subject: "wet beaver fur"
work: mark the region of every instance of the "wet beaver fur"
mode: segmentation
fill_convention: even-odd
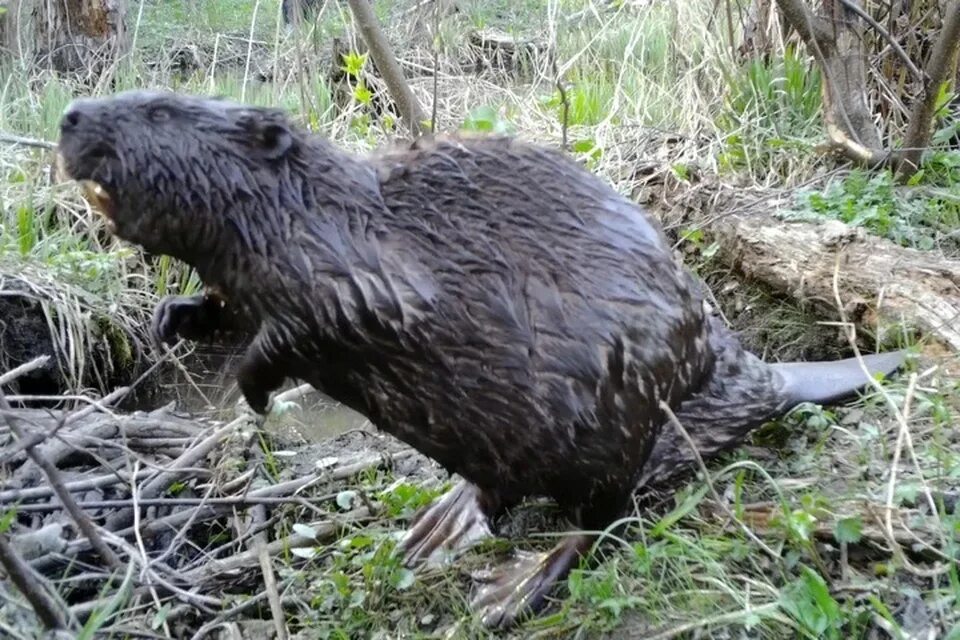
[[[84,183],[117,236],[156,254],[168,254],[192,266],[216,296],[166,297],[156,309],[154,326],[160,340],[202,339],[231,318],[254,331],[236,378],[251,408],[265,414],[270,394],[290,378],[304,379],[463,478],[454,489],[418,514],[400,548],[410,566],[455,555],[491,533],[490,519],[529,495],[555,498],[578,529],[601,531],[622,515],[634,488],[690,460],[690,452],[666,423],[665,405],[674,411],[706,456],[737,443],[749,430],[805,401],[832,402],[852,394],[867,381],[857,362],[768,365],[744,350],[729,331],[706,311],[697,282],[674,258],[662,230],[650,215],[561,153],[508,138],[426,140],[372,157],[357,157],[292,125],[282,112],[196,96],[138,91],[74,102],[63,115],[59,151],[66,172]],[[583,533],[567,536],[546,554],[518,554],[477,591],[473,604],[488,625],[508,625],[541,606],[548,591],[592,545],[596,537]],[[902,363],[903,353],[868,356],[869,371],[890,373]]]

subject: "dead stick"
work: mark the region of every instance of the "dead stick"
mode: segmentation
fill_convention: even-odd
[[[50,484],[78,527],[102,559],[113,569],[120,569],[121,565],[119,559],[105,543],[97,531],[95,526],[88,516],[78,507],[71,493],[65,488],[63,480],[57,468],[44,457],[37,452],[35,447],[27,447],[26,452],[35,464],[42,469]],[[3,417],[9,427],[18,439],[24,439],[28,435],[21,427],[17,419],[5,413]],[[0,411],[7,412],[12,411],[4,394],[0,390]]]
[[[268,549],[268,542],[265,530],[261,528],[252,538],[251,550],[256,550],[267,593],[272,616],[278,640],[286,640],[287,636],[283,610],[271,559]],[[263,505],[257,505],[251,511],[251,526],[262,525],[267,519],[266,510]]]
[[[188,470],[192,465],[212,451],[230,431],[236,428],[238,421],[237,420],[216,429],[212,434],[192,448],[186,451],[164,471],[146,483],[142,491],[144,498],[152,498],[168,488],[171,483]]]
[[[51,150],[56,149],[57,147],[56,143],[38,139],[25,137],[11,134],[0,133],[0,142]]]
[[[307,498],[299,496],[267,497],[252,497],[238,496],[238,497],[200,498],[173,498],[139,499],[136,504],[140,507],[147,507],[156,506],[160,507],[191,506],[240,506],[298,504],[312,500],[317,501],[330,499],[330,496],[321,496],[317,498]],[[79,502],[78,506],[85,509],[98,509],[131,508],[133,504],[132,499],[100,500]],[[57,504],[43,503],[41,504],[22,504],[17,506],[17,512],[44,512],[61,510],[63,505]]]
[[[365,506],[340,515],[334,520],[310,524],[317,532],[315,537],[307,537],[297,534],[292,535],[288,538],[276,540],[267,545],[267,551],[271,556],[287,549],[308,547],[317,544],[336,534],[340,528],[350,524],[354,524],[371,516],[370,511]],[[244,552],[223,560],[214,560],[203,566],[180,575],[188,583],[196,585],[222,574],[254,566],[258,563],[259,550]]]
[[[54,591],[46,581],[44,577],[38,573],[19,557],[9,543],[6,534],[0,534],[0,560],[11,580],[29,602],[45,627],[52,630],[59,629],[66,629],[68,622],[68,612],[64,604],[51,595]]]
[[[246,611],[258,605],[268,598],[269,594],[266,590],[228,610],[221,613],[217,617],[200,627],[191,638],[191,640],[200,640],[218,626],[237,617]],[[298,602],[299,598],[288,597],[281,600],[281,604],[284,602]]]
[[[37,369],[44,367],[50,361],[50,356],[43,355],[36,358],[15,368],[4,374],[0,375],[0,386],[4,386],[20,377]]]
[[[85,398],[82,398],[89,401],[89,405],[68,415],[59,421],[51,431],[31,434],[26,440],[20,442],[10,450],[4,452],[0,460],[0,464],[4,463],[21,450],[33,445],[41,443],[54,436],[62,428],[68,426],[98,410],[107,412],[106,407],[121,400],[144,380],[168,358],[167,354],[143,372],[131,385],[118,388],[98,401]],[[0,384],[7,384],[6,378],[42,359],[49,359],[49,356],[42,356],[15,369],[0,377]],[[28,370],[20,371],[19,375],[25,374]]]
[[[318,481],[332,481],[343,480],[384,462],[384,456],[371,456],[336,469],[332,473],[293,480],[251,491],[247,496],[255,499],[263,497],[273,496],[278,493],[299,491]],[[172,529],[176,530],[193,517],[198,521],[217,516],[225,508],[232,505],[198,507],[199,513],[194,509],[180,512],[153,520],[144,525],[141,535],[146,539]],[[69,543],[65,555],[75,555],[89,548],[89,543],[85,540],[76,540]],[[416,451],[412,449],[406,449],[393,454],[389,459],[397,460],[412,456]],[[53,561],[49,556],[32,561],[35,567],[46,566]],[[123,538],[133,534],[133,527],[128,527],[113,533],[117,536]]]
[[[129,483],[130,478],[120,474],[111,473],[84,480],[77,480],[64,483],[64,488],[72,494],[115,484]],[[54,489],[50,487],[32,487],[25,489],[14,489],[0,492],[0,504],[5,504],[10,502],[41,499],[48,498],[54,494]],[[136,475],[137,480],[144,478],[152,472],[144,469]]]

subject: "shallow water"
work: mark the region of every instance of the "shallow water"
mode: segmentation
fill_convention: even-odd
[[[221,352],[212,351],[193,354],[182,361],[183,369],[169,373],[150,402],[151,406],[137,407],[147,411],[175,401],[176,409],[183,412],[213,415],[221,419],[230,419],[240,395],[234,376],[239,352]],[[298,406],[267,421],[267,429],[296,436],[309,443],[321,442],[342,433],[357,429],[375,430],[373,425],[362,415],[322,394],[311,393],[293,400]],[[298,386],[289,380],[282,390]]]

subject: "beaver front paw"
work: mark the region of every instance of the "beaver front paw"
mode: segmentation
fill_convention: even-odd
[[[203,312],[204,297],[200,295],[193,296],[167,296],[161,300],[154,310],[151,326],[152,337],[159,344],[173,344],[177,342],[183,332],[188,332],[192,325],[196,325],[199,317]]]
[[[155,308],[152,320],[152,337],[160,344],[174,344],[180,339],[196,341],[211,340],[220,331],[227,329],[224,325],[223,302],[206,294],[197,294],[192,296],[166,296]]]
[[[252,381],[245,382],[242,378],[239,381],[240,390],[247,404],[253,412],[261,416],[266,416],[268,413],[268,408],[270,397],[270,392]]]
[[[270,394],[282,386],[286,377],[284,361],[276,352],[265,353],[264,346],[266,333],[262,330],[253,343],[249,346],[239,367],[237,375],[238,386],[250,408],[259,415],[266,415],[270,412],[269,402]]]

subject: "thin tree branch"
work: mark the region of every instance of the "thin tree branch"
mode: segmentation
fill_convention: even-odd
[[[877,32],[889,43],[896,54],[904,63],[913,76],[918,80],[922,81],[925,77],[923,73],[914,63],[892,35],[869,14],[858,5],[850,0],[839,0],[844,7],[857,15],[873,28]]]
[[[391,95],[414,138],[419,137],[422,133],[422,123],[425,118],[422,110],[411,90],[380,26],[369,0],[347,0],[356,21],[357,26],[367,45],[374,63],[383,78]]]
[[[113,569],[119,569],[121,565],[119,559],[105,543],[90,518],[80,509],[69,490],[65,486],[58,469],[53,464],[37,451],[35,446],[26,447],[26,453],[44,473],[52,488],[83,534],[103,560]],[[19,420],[9,413],[13,410],[0,390],[0,410],[3,414],[3,419],[17,438],[21,440],[28,438],[30,434],[20,426]]]
[[[12,134],[0,133],[0,142],[30,147],[52,150],[57,149],[57,144],[53,142],[32,138],[19,136]]]
[[[562,115],[562,147],[565,152],[568,147],[568,122],[569,104],[568,97],[561,78],[556,61],[555,55],[551,63],[553,72],[555,79],[555,83],[561,99]]]
[[[18,556],[8,540],[6,534],[0,534],[0,561],[11,581],[30,603],[38,617],[46,628],[53,630],[68,629],[69,614],[64,605],[51,594],[56,593],[42,575],[38,573]]]
[[[899,180],[905,181],[918,169],[923,152],[929,144],[931,132],[931,122],[933,118],[940,87],[952,77],[960,50],[960,0],[952,0],[946,7],[942,30],[932,52],[926,68],[927,77],[922,98],[917,101],[912,109],[903,145],[904,149],[897,171]]]

